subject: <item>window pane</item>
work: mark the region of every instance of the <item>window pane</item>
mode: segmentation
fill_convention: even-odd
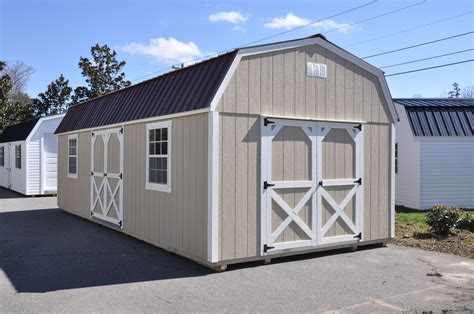
[[[150,155],[154,155],[155,153],[155,147],[154,143],[150,143],[149,146],[149,153]]]
[[[150,157],[149,160],[149,170],[156,170],[157,168],[157,158],[155,157]]]
[[[156,154],[158,155],[162,154],[161,151],[161,143],[157,142],[159,143],[156,143]]]
[[[161,151],[163,155],[167,155],[168,153],[167,146],[167,142],[163,142],[161,145]]]
[[[159,141],[160,141],[161,135],[161,129],[156,129],[156,139],[154,140]]]
[[[168,129],[167,128],[163,128],[162,131],[162,135],[161,140],[166,141],[168,138],[168,133],[167,135],[168,131]]]
[[[149,140],[150,142],[155,141],[155,135],[154,137],[155,132],[154,131],[156,130],[149,130]]]
[[[69,173],[72,174],[77,174],[76,159],[76,157],[69,157]]]

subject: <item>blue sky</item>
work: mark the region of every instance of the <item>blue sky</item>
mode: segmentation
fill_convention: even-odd
[[[119,59],[127,62],[125,69],[128,79],[135,83],[155,72],[178,62],[236,47],[334,14],[370,2],[370,0],[286,1],[222,1],[80,0],[0,0],[0,59],[8,61],[21,60],[35,68],[35,72],[26,89],[31,97],[46,89],[47,84],[63,73],[74,87],[84,83],[77,64],[80,56],[90,57],[90,47],[96,43],[109,45],[117,51]],[[328,39],[361,57],[474,30],[474,17],[472,13],[451,20],[366,43],[347,47],[349,45],[419,26],[474,10],[474,0],[429,0],[421,4],[399,12],[327,34]],[[442,92],[450,90],[452,82],[456,81],[462,86],[474,85],[474,62],[454,66],[387,78],[393,97],[410,97],[414,94],[420,94],[424,97],[439,97]],[[324,21],[316,26],[303,28],[269,40],[276,41],[305,36],[343,26],[390,11],[423,1],[419,0],[381,0],[376,3],[359,10]],[[378,67],[467,49],[474,48],[474,34],[434,44],[366,60]],[[474,50],[464,53],[402,66],[384,69],[387,74],[443,64],[474,58]]]

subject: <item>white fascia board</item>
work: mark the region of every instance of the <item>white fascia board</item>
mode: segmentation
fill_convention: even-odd
[[[384,72],[367,62],[321,38],[307,38],[288,42],[271,44],[262,46],[246,48],[241,48],[238,53],[233,62],[220,86],[211,103],[210,109],[214,112],[223,93],[234,73],[242,57],[282,50],[307,46],[316,44],[321,46],[339,56],[349,61],[375,75],[379,79],[384,97],[388,105],[393,122],[394,123],[398,120],[398,116],[394,106],[390,92],[387,83],[385,79]]]
[[[91,131],[104,130],[119,127],[136,124],[152,122],[156,121],[156,122],[175,118],[188,116],[200,114],[205,113],[210,111],[209,108],[202,108],[204,109],[199,109],[166,115],[158,116],[128,121],[126,122],[121,122],[113,124],[105,125],[89,128],[80,129],[64,132],[59,133],[56,135],[64,135]]]

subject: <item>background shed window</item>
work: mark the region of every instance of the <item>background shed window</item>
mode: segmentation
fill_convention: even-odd
[[[78,149],[77,144],[77,137],[70,137],[68,140],[68,174],[77,176],[77,153]]]
[[[21,149],[21,145],[15,145],[15,166],[17,169],[21,169],[22,165],[21,162],[22,154]]]
[[[395,143],[395,173],[398,173],[398,143]]]
[[[3,167],[4,167],[4,147],[2,147],[4,146],[0,147],[0,166]]]
[[[162,191],[170,192],[170,164],[171,122],[159,122],[147,125],[147,183],[147,188]]]

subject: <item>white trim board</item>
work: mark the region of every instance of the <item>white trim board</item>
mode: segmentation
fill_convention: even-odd
[[[207,258],[209,262],[214,263],[218,261],[219,255],[219,231],[218,207],[219,195],[219,126],[219,112],[214,111],[209,113],[208,126],[208,225]]]
[[[156,116],[147,118],[112,124],[82,129],[79,129],[65,132],[57,133],[57,135],[64,135],[91,131],[102,130],[119,127],[130,125],[137,124],[166,120],[181,117],[200,114],[205,113],[211,110],[208,108],[200,109],[173,114],[160,116]]]

